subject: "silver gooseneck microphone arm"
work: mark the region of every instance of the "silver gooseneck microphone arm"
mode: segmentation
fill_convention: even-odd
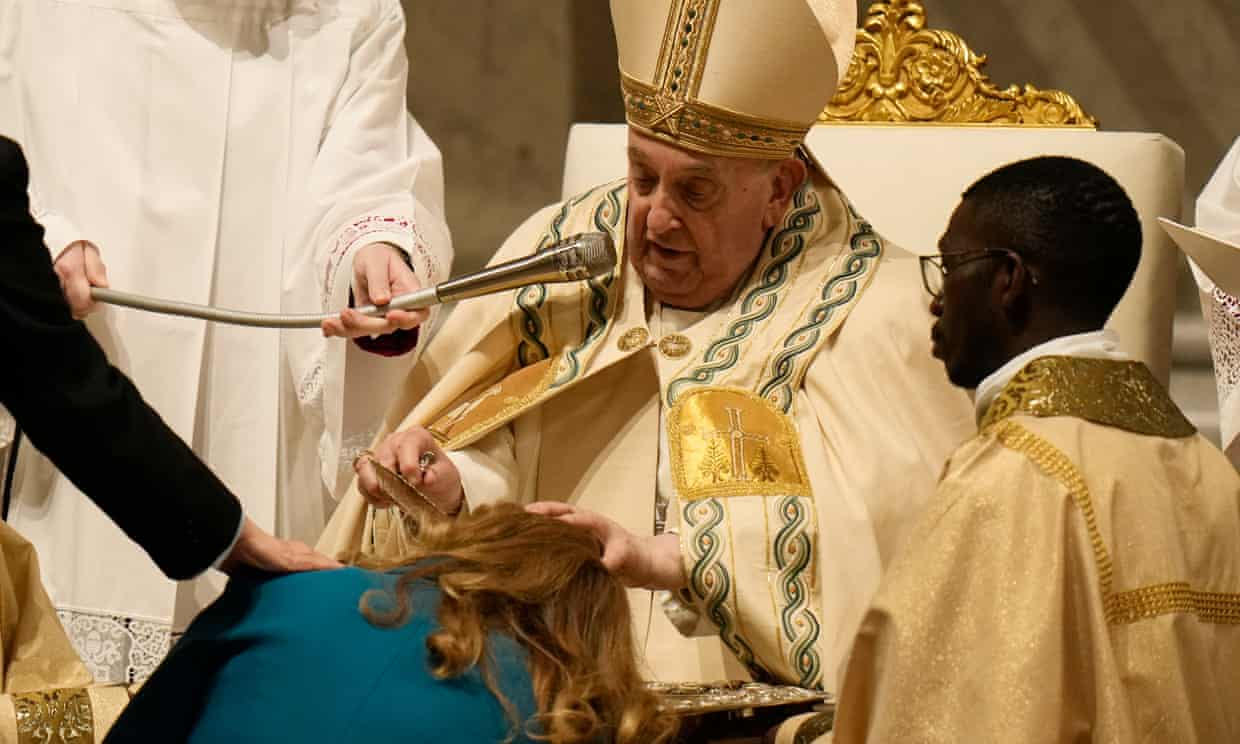
[[[503,291],[532,284],[576,281],[601,276],[613,270],[617,259],[613,241],[608,233],[594,232],[570,236],[536,253],[443,282],[435,286],[397,296],[385,306],[368,305],[354,309],[365,315],[381,316],[391,309],[415,310]],[[156,313],[175,315],[237,325],[271,328],[318,328],[325,319],[338,317],[338,313],[285,315],[248,312],[159,299],[103,288],[91,288],[92,299],[109,304],[128,307]]]

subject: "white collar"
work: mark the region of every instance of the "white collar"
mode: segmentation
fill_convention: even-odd
[[[1054,338],[1036,346],[1013,358],[981,381],[975,392],[975,412],[977,420],[981,421],[990,405],[999,393],[1023,367],[1035,359],[1046,356],[1069,356],[1129,361],[1129,356],[1119,349],[1119,336],[1112,330],[1100,330]]]

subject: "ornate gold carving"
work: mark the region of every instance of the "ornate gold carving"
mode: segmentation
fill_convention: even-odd
[[[1018,414],[1037,416],[1071,416],[1137,434],[1174,438],[1191,436],[1196,431],[1143,363],[1058,356],[1048,356],[1033,360],[1019,371],[989,406],[981,424],[983,430],[999,421]]]
[[[95,739],[91,701],[85,688],[68,688],[12,695],[15,710],[18,744],[93,744]]]
[[[923,5],[915,0],[892,0],[873,3],[857,36],[856,47],[848,71],[834,97],[819,116],[819,123],[871,123],[886,122],[956,124],[983,124],[1097,128],[1097,120],[1085,112],[1069,94],[1055,90],[1041,90],[1029,84],[999,89],[981,70],[988,57],[976,53],[955,33],[927,28],[927,18]]]

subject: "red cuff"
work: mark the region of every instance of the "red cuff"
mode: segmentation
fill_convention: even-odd
[[[373,338],[364,336],[353,339],[354,343],[360,348],[368,352],[388,357],[400,356],[408,353],[416,347],[420,328],[415,328],[408,330],[399,330]]]
[[[401,356],[410,352],[416,347],[419,336],[419,328],[407,330],[399,330],[373,338],[366,336],[353,339],[354,343],[360,348],[368,352],[387,357]],[[355,307],[355,297],[350,286],[347,305],[351,308]]]

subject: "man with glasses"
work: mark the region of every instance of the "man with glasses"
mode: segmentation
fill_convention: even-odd
[[[1113,332],[1101,330],[1139,264],[1141,233],[1137,215],[1119,184],[1096,167],[1072,158],[1042,157],[999,168],[967,189],[940,243],[941,255],[922,259],[923,278],[932,298],[934,352],[956,385],[975,388],[980,432],[951,456],[935,495],[888,572],[856,639],[840,698],[834,742],[1233,741],[1240,735],[1240,708],[1233,703],[1240,680],[1240,479],[1219,450],[1199,435],[1142,363],[1126,359]]]

